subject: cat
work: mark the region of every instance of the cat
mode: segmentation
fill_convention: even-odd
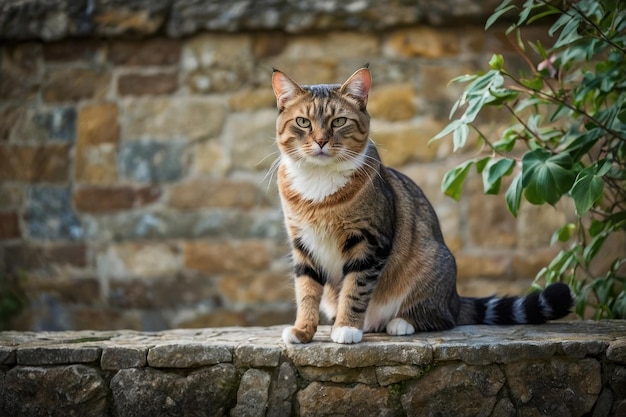
[[[369,137],[370,118],[366,109],[371,83],[370,69],[366,66],[356,71],[344,84],[300,85],[279,70],[272,72],[272,84],[277,102],[277,142],[280,152],[277,181],[286,228],[291,244],[297,308],[295,324],[284,329],[282,336],[285,343],[309,343],[317,330],[320,309],[332,322],[331,339],[338,344],[360,343],[364,332],[385,332],[391,335],[409,335],[417,332],[449,329],[457,325],[485,323],[490,324],[540,323],[567,315],[573,303],[571,292],[567,284],[555,283],[540,291],[521,297],[464,298],[458,295],[456,289],[456,262],[444,241],[436,213],[421,189],[408,177],[382,163],[375,145]]]

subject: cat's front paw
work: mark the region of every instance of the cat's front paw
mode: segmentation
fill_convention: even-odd
[[[362,339],[363,331],[357,328],[346,326],[340,327],[333,327],[331,334],[331,339],[336,343],[346,344],[359,343]]]
[[[299,329],[294,326],[289,326],[283,330],[282,334],[282,338],[285,343],[290,344],[297,344],[308,343],[313,338],[307,336],[305,331]]]
[[[412,325],[405,320],[401,318],[394,318],[387,324],[386,329],[387,334],[392,335],[410,335],[415,333],[415,329],[413,325]]]

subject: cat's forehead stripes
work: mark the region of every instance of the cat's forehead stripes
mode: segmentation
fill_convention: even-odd
[[[314,97],[325,98],[330,98],[332,94],[337,92],[341,86],[340,84],[319,84],[315,85],[306,85],[300,86],[305,90],[310,92]]]

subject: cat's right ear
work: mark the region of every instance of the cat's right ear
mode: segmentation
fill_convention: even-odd
[[[300,94],[304,93],[304,90],[295,82],[279,70],[273,69],[272,80],[272,85],[277,101],[278,108],[281,112],[285,107],[286,103]]]

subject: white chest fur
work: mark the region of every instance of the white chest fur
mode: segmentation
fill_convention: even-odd
[[[330,281],[337,283],[342,279],[344,261],[341,255],[341,251],[337,240],[329,226],[320,226],[316,227],[306,226],[301,231],[300,238],[304,245],[310,250],[315,261],[321,267],[328,273],[328,277]]]

